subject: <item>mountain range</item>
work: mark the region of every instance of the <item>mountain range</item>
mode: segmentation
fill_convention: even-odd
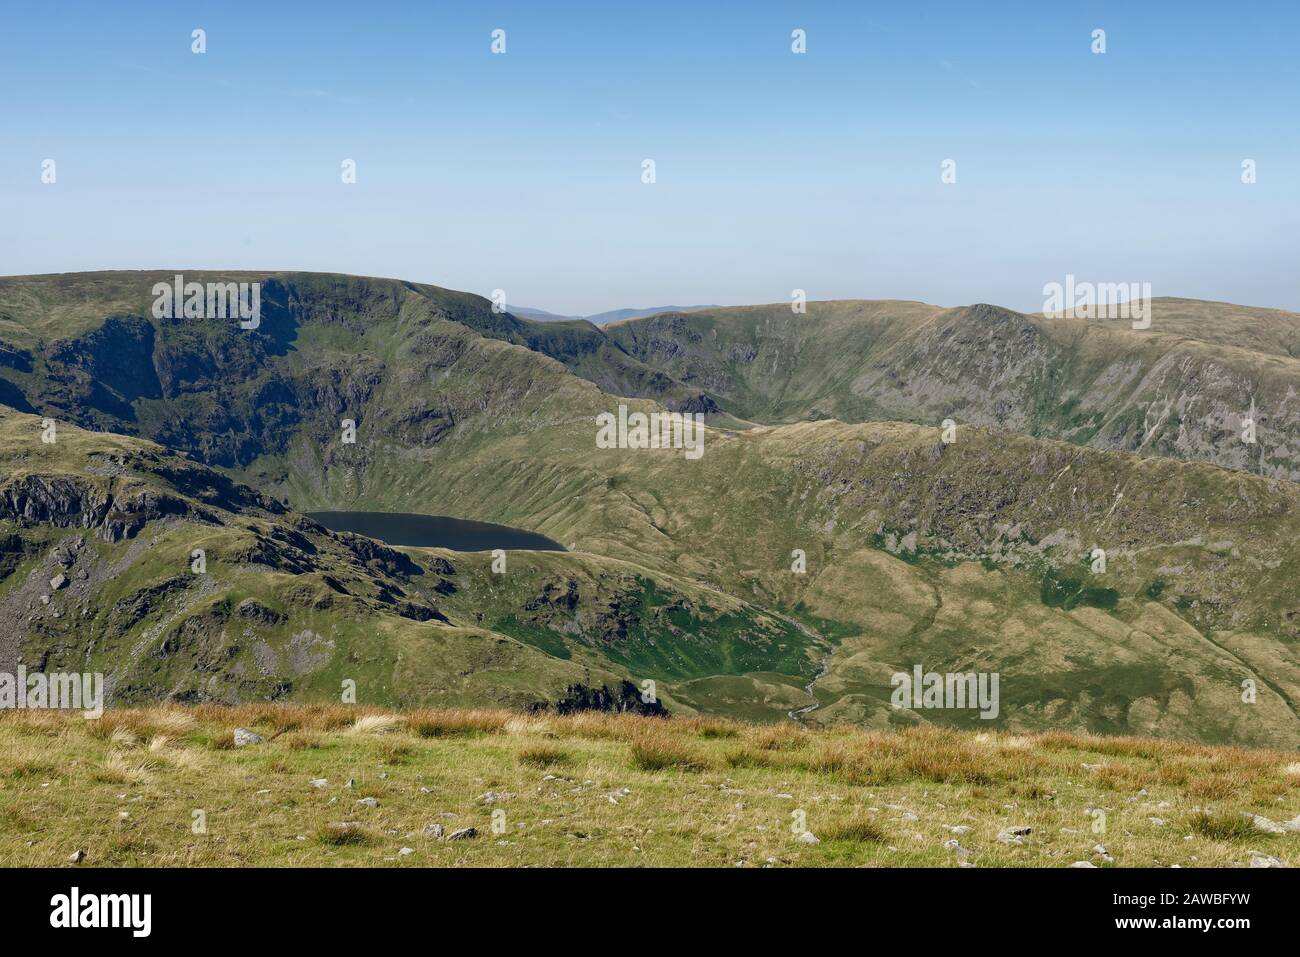
[[[560,315],[529,307],[511,307],[509,311],[522,318],[540,321],[561,321],[579,319],[584,319],[598,326],[628,319],[644,317],[666,312],[687,312],[704,309],[714,309],[719,307],[711,305],[699,306],[668,306],[645,308],[621,308],[585,316]]]
[[[669,712],[881,727],[918,723],[1139,734],[1292,748],[1300,744],[1300,407],[1300,314],[1184,299],[1155,299],[1150,330],[1111,320],[1046,318],[985,304],[950,309],[908,301],[837,301],[669,311],[601,326],[582,318],[542,322],[492,310],[488,299],[424,284],[327,274],[185,272],[186,281],[261,283],[261,323],[250,331],[224,320],[154,318],[152,287],[173,273],[112,272],[0,278],[0,666],[105,672],[113,700],[335,700],[348,681],[367,704],[552,706],[573,689],[653,684]],[[325,529],[302,513],[349,509],[449,515],[537,531],[567,546],[567,552],[510,551],[501,571],[490,554],[404,547]],[[891,706],[891,675],[925,671],[1000,674],[999,716]],[[701,414],[706,452],[696,461],[673,449],[597,448],[596,416],[626,410]]]

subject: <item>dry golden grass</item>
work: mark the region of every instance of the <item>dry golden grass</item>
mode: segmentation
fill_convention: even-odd
[[[874,815],[856,808],[847,817],[831,821],[828,825],[822,827],[818,836],[822,842],[851,842],[866,843],[870,842],[881,843],[887,841],[887,835],[879,825]]]
[[[812,736],[800,726],[791,725],[762,725],[748,728],[742,737],[746,744],[757,749],[771,751],[785,751],[803,748],[809,744]]]
[[[517,720],[517,716],[501,711],[475,710],[422,710],[410,712],[406,720],[407,727],[420,737],[429,738],[458,735],[491,734],[503,733],[511,720]]]
[[[570,756],[568,752],[558,747],[548,744],[540,744],[524,748],[518,754],[518,759],[521,763],[541,768],[548,768],[569,762]]]
[[[284,745],[288,748],[295,750],[308,750],[323,747],[328,738],[324,732],[296,731],[287,733],[283,739]]]
[[[709,755],[671,736],[647,731],[630,743],[630,753],[633,765],[641,771],[659,771],[671,769],[692,772],[702,772],[715,763]]]
[[[72,714],[29,712],[0,713],[0,859],[16,864],[58,865],[80,847],[99,865],[539,865],[954,866],[951,827],[963,824],[962,855],[977,866],[1066,866],[1103,841],[1119,866],[1246,866],[1254,850],[1298,864],[1300,832],[1267,833],[1254,816],[1280,823],[1300,817],[1295,754],[1080,735],[973,734],[925,725],[895,732],[750,725],[717,719],[650,719],[621,714],[535,715],[479,709],[398,711],[340,705],[126,708],[89,721]],[[1031,826],[1026,844],[1012,847],[995,840],[1002,827]],[[261,744],[234,748],[234,728],[246,727],[267,739]],[[188,827],[196,807],[208,813],[208,834],[195,836]],[[805,821],[820,843],[800,844],[791,821]],[[1093,809],[1105,808],[1108,832],[1100,837],[1091,831]],[[450,841],[451,830],[477,827],[477,838]],[[505,833],[493,834],[493,810],[505,813]]]
[[[735,738],[739,736],[739,730],[734,723],[719,719],[704,717],[692,717],[694,718],[679,719],[677,723],[693,733],[704,739]]]
[[[371,714],[360,717],[347,729],[347,733],[354,734],[380,734],[389,733],[397,730],[405,724],[404,720],[399,716],[393,715]]]
[[[153,773],[158,767],[156,762],[148,760],[135,760],[120,751],[110,751],[103,758],[96,773],[97,780],[109,783],[136,784],[152,782],[154,778]]]
[[[571,736],[597,740],[629,741],[647,732],[653,723],[664,719],[647,719],[628,714],[615,714],[609,715],[585,712],[563,716],[556,716],[550,720],[550,726],[559,735],[565,737]]]

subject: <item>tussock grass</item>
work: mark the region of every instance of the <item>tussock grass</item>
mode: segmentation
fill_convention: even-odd
[[[357,734],[383,734],[398,730],[404,723],[400,717],[395,715],[382,715],[376,714],[362,716],[356,720],[348,730],[348,733]]]
[[[553,736],[553,732],[545,718],[533,715],[525,715],[511,718],[505,723],[504,732],[511,735],[517,735],[530,734],[546,736]]]
[[[1234,797],[1249,787],[1249,781],[1231,776],[1219,774],[1198,777],[1188,782],[1187,787],[1188,793],[1197,798],[1212,801],[1219,801]]]
[[[749,729],[743,737],[747,744],[757,749],[771,751],[785,751],[801,749],[808,746],[812,736],[800,726],[791,724],[789,725],[776,725],[760,726]]]
[[[1115,791],[1137,791],[1155,783],[1158,776],[1155,769],[1147,766],[1137,766],[1126,764],[1107,764],[1092,772],[1092,780],[1100,787]]]
[[[951,826],[968,825],[959,840],[979,866],[1057,866],[1092,855],[1089,808],[1105,807],[1109,826],[1104,842],[1119,866],[1247,866],[1254,848],[1300,864],[1295,835],[1264,833],[1247,814],[1285,822],[1300,815],[1295,754],[1088,735],[973,733],[921,724],[897,732],[748,724],[713,718],[654,719],[622,714],[537,715],[482,709],[397,711],[353,705],[122,708],[93,721],[64,713],[0,713],[0,859],[18,865],[62,866],[73,849],[85,848],[89,864],[107,866],[489,865],[954,866]],[[993,838],[1012,823],[1033,827],[1033,840],[1014,847]],[[800,844],[790,830],[794,813],[802,811],[820,844]],[[208,835],[193,835],[187,827],[194,807],[208,809]],[[493,838],[491,813],[504,808],[511,828],[508,839]],[[246,726],[265,742],[234,749],[233,729]],[[452,830],[477,828],[476,838],[449,841]],[[397,855],[402,845],[421,847],[410,859]]]
[[[195,718],[192,714],[181,709],[164,707],[151,714],[154,726],[160,731],[174,735],[183,733],[193,728],[197,723]]]
[[[823,842],[880,843],[887,841],[887,835],[868,812],[857,810],[846,818],[836,819],[821,827],[816,836]]]
[[[54,763],[20,759],[6,765],[3,774],[11,779],[36,778],[55,775],[58,769]]]
[[[1182,742],[1143,738],[1109,738],[1093,735],[1059,732],[1048,732],[1037,737],[1038,745],[1046,750],[1069,751],[1086,751],[1101,755],[1117,757],[1134,757],[1151,759],[1157,755],[1166,758],[1177,756],[1193,756],[1205,750],[1199,746]]]
[[[133,748],[137,746],[141,743],[139,738],[134,731],[127,727],[117,727],[113,731],[109,739],[111,744],[120,748]]]
[[[361,825],[353,822],[326,823],[316,831],[316,842],[325,845],[335,847],[353,846],[371,844],[377,839],[373,832]]]
[[[726,752],[724,759],[730,767],[751,769],[779,767],[783,763],[778,756],[770,752],[761,750],[751,747],[743,747]]]
[[[195,734],[194,741],[213,751],[232,751],[236,749],[231,729],[220,728],[212,731],[206,731]]]
[[[721,739],[733,739],[738,737],[740,733],[738,728],[732,723],[712,718],[697,717],[681,720],[681,724],[701,738],[706,740]]]
[[[155,708],[136,708],[106,711],[98,718],[86,722],[89,733],[104,740],[116,741],[124,746],[134,746],[141,740],[147,740],[160,735],[176,736],[192,729],[197,725],[195,714],[174,706],[162,706]]]
[[[548,768],[570,762],[570,756],[568,752],[553,745],[543,744],[526,747],[518,753],[518,760],[522,764],[540,768]]]
[[[419,752],[414,746],[399,742],[388,742],[383,745],[379,752],[380,758],[384,764],[391,766],[410,765]]]
[[[62,728],[65,722],[62,716],[53,711],[31,710],[6,710],[0,710],[0,725],[8,725],[19,730],[32,732],[57,731]]]
[[[157,762],[145,760],[134,760],[121,751],[110,751],[102,759],[95,774],[97,780],[112,783],[135,784],[151,782],[153,778],[153,773],[158,767]]]
[[[322,732],[295,731],[285,735],[282,740],[285,747],[294,750],[312,750],[324,747],[327,740],[326,735]]]
[[[576,714],[554,717],[552,725],[558,735],[606,741],[630,741],[647,731],[647,721],[657,721],[662,719],[648,719],[626,714],[616,714],[608,715],[586,712],[581,712]]]
[[[769,755],[770,767],[795,767],[848,783],[861,785],[882,784],[898,779],[901,774],[901,763],[896,756],[862,742],[839,741],[819,748],[808,754],[794,758],[784,755]]]
[[[1261,837],[1251,820],[1242,815],[1225,812],[1200,812],[1189,819],[1188,826],[1192,832],[1218,841],[1236,841],[1256,839]]]
[[[978,785],[1029,778],[1042,773],[1050,764],[1026,745],[986,752],[974,745],[971,738],[946,729],[917,728],[894,734],[880,733],[842,735],[823,742],[820,737],[801,731],[802,737],[779,734],[758,737],[758,746],[749,745],[728,753],[727,762],[734,767],[801,769],[853,784],[866,785],[918,779],[938,783]]]
[[[679,770],[689,772],[702,772],[713,764],[707,756],[684,743],[665,736],[648,734],[633,741],[629,747],[633,764],[636,768],[645,771]]]
[[[411,713],[407,719],[407,727],[417,735],[424,738],[432,738],[462,735],[502,734],[513,717],[508,713],[483,710],[450,710],[444,711],[422,710]]]

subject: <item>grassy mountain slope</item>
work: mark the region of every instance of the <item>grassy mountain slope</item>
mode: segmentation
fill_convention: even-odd
[[[1150,330],[1133,330],[1126,321],[1043,318],[983,304],[947,310],[910,302],[812,302],[804,315],[793,315],[788,304],[731,308],[632,320],[607,327],[606,334],[626,352],[687,388],[698,388],[738,417],[770,422],[833,417],[848,421],[892,419],[934,424],[948,418],[1104,448],[1204,461],[1272,477],[1300,480],[1300,408],[1294,398],[1300,383],[1300,314],[1178,299],[1155,299]],[[1256,443],[1242,442],[1243,421],[1254,408]]]
[[[969,428],[947,447],[933,428],[823,422],[729,434],[710,431],[703,459],[691,463],[678,452],[595,450],[588,423],[428,453],[414,480],[409,463],[378,451],[361,502],[367,507],[392,507],[391,492],[536,529],[578,548],[692,578],[804,622],[836,646],[815,692],[823,707],[811,720],[842,718],[870,724],[908,720],[888,707],[889,675],[919,662],[937,671],[1001,670],[1011,727],[1077,727],[1114,733],[1190,733],[1207,740],[1297,741],[1296,527],[1300,488],[1196,463],[1138,458]],[[1107,571],[1093,575],[1088,558],[1095,546],[1107,551]],[[738,699],[737,679],[763,681],[767,676],[745,674],[714,691]],[[1242,680],[1261,686],[1256,704],[1240,702]],[[807,552],[807,575],[791,573],[792,550]],[[967,715],[926,715],[930,721],[974,720]],[[818,659],[822,641],[807,648]]]
[[[102,431],[146,436],[208,464],[205,482],[233,478],[306,509],[369,508],[447,514],[534,529],[572,548],[570,553],[512,553],[504,577],[487,556],[401,550],[416,567],[368,580],[343,556],[339,575],[359,576],[345,604],[357,624],[346,645],[371,664],[382,702],[553,700],[569,681],[655,680],[668,706],[775,721],[794,711],[808,724],[839,721],[881,727],[920,721],[1026,730],[1064,728],[1285,746],[1300,744],[1300,608],[1296,582],[1300,485],[1198,462],[1135,455],[963,424],[951,445],[934,426],[898,422],[797,422],[742,430],[710,429],[699,461],[676,451],[595,448],[595,416],[624,402],[589,380],[612,375],[610,390],[637,392],[625,375],[663,376],[675,396],[716,397],[747,418],[802,418],[810,404],[844,418],[905,417],[907,403],[931,402],[925,381],[963,397],[967,409],[1001,410],[1003,426],[1033,431],[1052,417],[1030,401],[1058,376],[1093,382],[1117,359],[1107,337],[1127,334],[1071,319],[1053,325],[993,307],[941,310],[918,303],[810,304],[807,317],[780,306],[635,320],[613,326],[607,336],[588,323],[529,323],[491,310],[484,299],[404,282],[302,274],[265,276],[262,325],[255,333],[229,323],[152,320],[145,273],[0,281],[0,337],[8,343],[2,374],[17,398],[42,414]],[[890,674],[922,664],[928,671],[998,671],[1004,703],[998,719],[984,723],[970,712],[896,710],[889,706]],[[269,582],[267,599],[282,643],[305,628],[318,635],[335,613],[330,610],[306,624],[272,603],[300,588],[340,602],[317,582],[319,559],[281,580],[230,545],[229,575],[252,589]],[[270,500],[222,506],[229,531],[259,509],[281,508],[252,542],[286,523],[314,542],[336,540]],[[112,662],[143,694],[189,693],[180,676],[195,669],[141,670],[135,656]],[[219,614],[180,636],[187,655],[197,656],[205,635],[221,648],[256,645]],[[39,588],[34,525],[18,535],[26,563],[0,589]],[[508,649],[502,669],[466,669],[445,646]],[[13,413],[24,439],[4,470],[20,470],[37,438],[39,420]],[[340,675],[323,667],[319,685],[303,677],[281,694],[333,695]],[[446,620],[414,621],[388,606],[405,602],[437,610]],[[285,675],[250,686],[249,697],[271,697]],[[99,647],[67,638],[60,661]],[[37,660],[51,641],[24,639],[25,660]],[[344,444],[339,423],[357,422],[356,444]],[[1088,555],[1107,551],[1107,570],[1092,573]],[[1267,317],[1255,319],[1254,342],[1269,339]],[[806,574],[791,571],[792,551],[804,551]],[[27,333],[17,333],[21,308],[34,309]],[[916,379],[884,372],[916,362]],[[1242,701],[1242,682],[1255,685],[1256,700]],[[656,409],[652,400],[627,400],[634,409]]]
[[[139,440],[63,426],[53,444],[41,443],[39,419],[0,410],[0,539],[4,544],[4,566],[0,568],[0,671],[12,672],[20,660],[30,669],[104,672],[115,704],[166,696],[185,701],[339,700],[344,678],[356,682],[358,701],[418,704],[460,704],[493,700],[520,706],[558,699],[570,683],[617,681],[615,675],[558,659],[473,622],[453,623],[439,606],[444,596],[433,586],[456,571],[446,558],[418,566],[406,555],[363,537],[330,532],[218,473]],[[204,568],[195,572],[194,550],[204,552]]]

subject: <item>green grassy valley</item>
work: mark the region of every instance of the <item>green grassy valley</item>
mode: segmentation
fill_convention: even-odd
[[[645,688],[676,717],[721,715],[771,724],[902,730],[936,724],[973,732],[1135,735],[1290,749],[1300,745],[1300,499],[1285,395],[1294,385],[1295,315],[1181,300],[1157,300],[1150,335],[1100,321],[1042,319],[984,305],[952,310],[915,303],[809,303],[807,316],[776,306],[707,310],[613,323],[535,322],[496,312],[482,298],[414,283],[316,274],[230,274],[263,284],[261,326],[152,318],[150,288],[169,274],[104,273],[0,279],[0,672],[15,665],[106,673],[112,702],[336,702],[348,681],[363,706],[555,708],[597,689]],[[546,534],[569,551],[492,554],[396,547],[322,528],[301,513],[335,509],[418,512],[500,523]],[[672,409],[706,415],[705,454],[695,461],[672,449],[598,449],[595,418],[623,403],[633,411]],[[1000,712],[894,706],[892,676],[917,666],[940,673],[998,673]],[[1256,403],[1259,445],[1237,442],[1233,414]],[[58,426],[54,443],[41,441],[47,418]]]

